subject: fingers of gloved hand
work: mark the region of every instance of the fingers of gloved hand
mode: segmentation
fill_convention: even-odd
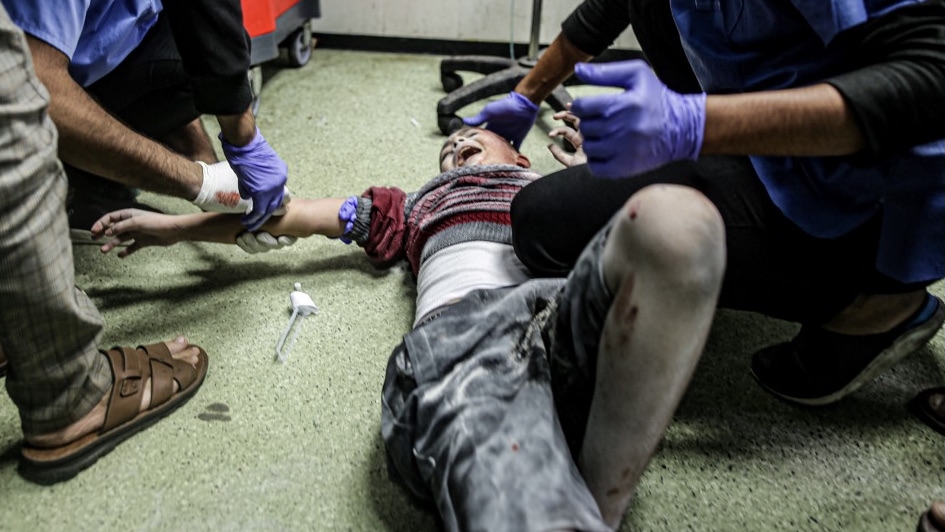
[[[236,241],[237,246],[245,252],[249,254],[254,254],[267,251],[269,250],[259,241],[259,236],[255,233],[246,231],[237,236]],[[263,232],[258,233],[262,234]]]
[[[237,213],[243,214],[249,211],[251,207],[251,200],[242,198],[242,194],[237,176],[228,162],[224,161],[212,164],[208,164],[201,161],[196,161],[203,169],[203,182],[199,193],[192,203],[202,210],[210,212]]]
[[[277,250],[293,244],[297,241],[296,237],[282,235],[284,236],[275,237],[271,234],[265,231],[259,231],[255,233],[247,231],[237,236],[236,242],[239,247],[247,253],[252,254]]]
[[[503,99],[490,102],[476,115],[468,119],[463,120],[466,125],[479,126],[485,123],[487,129],[505,138],[515,147],[519,147],[537,118],[539,107],[525,96],[513,91]]]
[[[242,218],[244,224],[248,230],[255,231],[271,216],[283,205],[284,187],[280,187],[275,194],[267,191],[254,193],[252,200],[252,208],[250,212]]]
[[[626,96],[626,92],[618,93],[594,95],[577,98],[572,104],[571,112],[577,119],[581,121],[582,131],[586,127],[589,121],[596,119],[611,119],[614,115],[616,111],[633,104],[632,100]]]
[[[271,215],[261,208],[257,209],[254,206],[254,209],[240,219],[243,226],[249,231],[257,231],[268,219]]]
[[[657,165],[645,157],[640,155],[639,150],[626,151],[629,149],[621,149],[619,145],[604,139],[591,139],[585,138],[582,149],[586,156],[588,166],[596,176],[608,178],[623,178],[647,170],[651,169]]]
[[[296,243],[298,239],[298,237],[286,235],[282,235],[277,238],[280,248],[290,246]]]
[[[463,119],[464,123],[471,126],[477,126],[490,120],[501,119],[518,122],[533,122],[538,112],[538,106],[526,97],[514,91],[508,94],[505,98],[487,103],[480,112],[472,117]]]
[[[576,63],[574,70],[577,77],[585,84],[630,89],[636,84],[641,76],[653,73],[646,61],[640,60],[625,61],[604,63]]]
[[[463,123],[468,126],[475,127],[481,126],[484,123],[490,118],[490,114],[488,108],[485,108],[475,115],[470,117],[466,117],[462,118]]]
[[[257,193],[253,198],[251,211],[241,218],[242,224],[250,231],[257,231],[273,213],[279,209],[282,204],[284,196],[284,186],[277,194],[263,193]]]
[[[271,233],[264,231],[260,231],[255,234],[258,245],[265,250],[277,250],[294,244],[298,239],[297,237],[286,235],[282,235],[278,237],[273,236]]]
[[[290,202],[292,198],[292,194],[288,187],[284,187],[283,199],[279,207],[274,211],[273,210],[272,216],[283,216],[287,211],[287,206]]]

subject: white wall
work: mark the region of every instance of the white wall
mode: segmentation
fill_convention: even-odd
[[[321,18],[314,20],[313,31],[338,34],[437,39],[466,41],[509,42],[510,33],[516,43],[527,43],[530,37],[532,0],[320,0]],[[559,32],[561,23],[580,2],[580,0],[543,0],[542,7],[540,42],[543,46],[549,44]],[[615,47],[625,49],[640,49],[632,33],[629,29],[615,41]]]

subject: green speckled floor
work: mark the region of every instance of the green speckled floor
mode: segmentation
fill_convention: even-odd
[[[123,261],[88,247],[76,247],[77,281],[99,305],[108,325],[102,344],[160,341],[181,332],[206,348],[212,360],[209,375],[198,395],[176,413],[125,443],[74,480],[49,488],[30,485],[16,474],[17,445],[21,435],[14,408],[5,394],[0,394],[0,530],[33,531],[203,530],[436,531],[436,521],[388,480],[379,433],[379,393],[387,355],[412,322],[414,287],[403,268],[380,273],[367,264],[358,248],[314,237],[278,253],[250,256],[233,246],[189,244],[166,249],[149,249]],[[797,530],[911,531],[932,497],[943,497],[943,439],[907,415],[902,404],[919,389],[943,382],[943,336],[841,405],[818,410],[797,409],[772,399],[753,382],[747,370],[751,351],[792,336],[794,326],[748,314],[720,313],[695,379],[659,451],[650,464],[622,530],[724,531]],[[258,120],[264,134],[290,166],[290,188],[301,197],[358,193],[373,183],[413,189],[434,175],[441,138],[436,127],[435,105],[441,96],[437,57],[316,50],[309,65],[299,70],[268,70]],[[288,295],[296,281],[311,294],[321,313],[306,320],[287,364],[273,363],[273,348],[288,318]],[[523,146],[541,173],[557,168],[537,128]],[[169,212],[193,212],[188,203],[144,194],[144,200]],[[547,132],[549,111],[539,127]]]

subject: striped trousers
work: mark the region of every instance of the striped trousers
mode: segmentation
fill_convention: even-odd
[[[29,436],[51,432],[66,426],[88,413],[111,387],[111,372],[105,357],[98,354],[97,343],[104,321],[86,294],[75,287],[73,258],[65,209],[67,182],[57,155],[57,133],[46,111],[49,99],[48,93],[36,77],[24,34],[10,20],[5,10],[0,5],[0,343],[9,361],[6,389],[19,411],[24,435]]]

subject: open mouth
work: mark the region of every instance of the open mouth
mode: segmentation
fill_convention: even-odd
[[[456,155],[456,159],[455,163],[457,167],[463,166],[466,161],[477,154],[483,152],[480,148],[473,146],[468,145],[463,147],[458,151]]]

